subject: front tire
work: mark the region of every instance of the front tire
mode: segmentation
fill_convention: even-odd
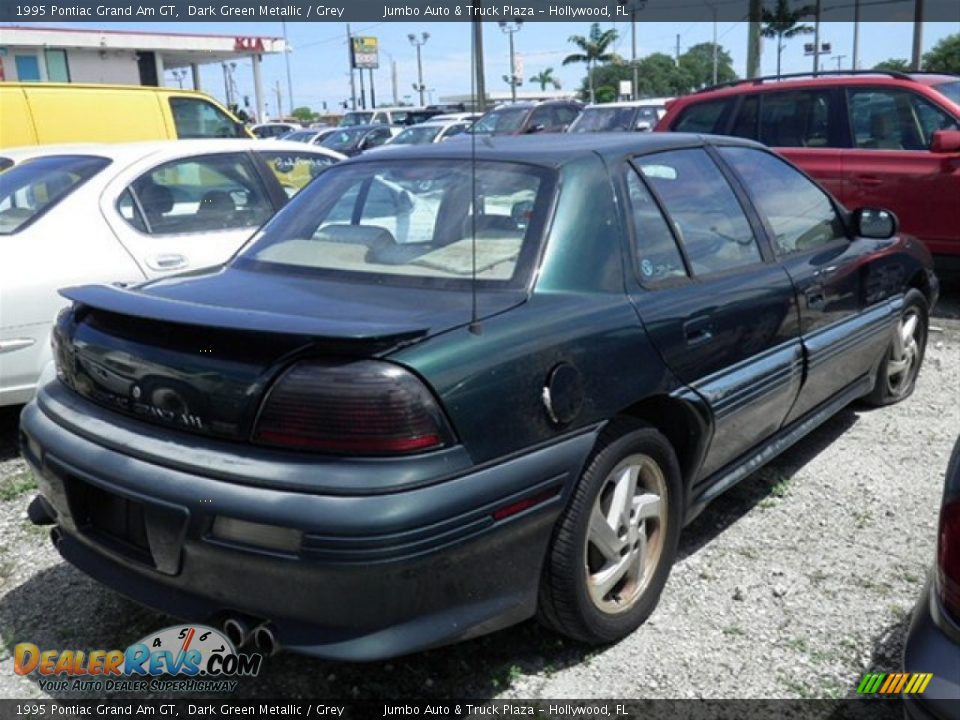
[[[632,420],[616,420],[603,431],[554,533],[540,586],[539,613],[541,620],[556,631],[592,645],[620,640],[641,625],[654,610],[667,579],[676,554],[682,522],[682,478],[674,450],[665,437],[655,429]]]
[[[869,395],[864,398],[867,403],[876,406],[885,406],[904,400],[913,392],[918,374],[923,361],[928,336],[929,314],[928,304],[924,295],[916,289],[911,289],[905,297],[905,301],[895,333],[879,367],[875,386]]]

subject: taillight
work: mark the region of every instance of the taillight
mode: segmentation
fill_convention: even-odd
[[[437,449],[452,443],[452,433],[432,395],[419,379],[405,369],[389,363],[370,360],[335,362],[304,361],[294,365],[279,378],[264,401],[255,425],[252,441],[262,444],[345,455],[404,455]]]
[[[941,510],[937,552],[937,589],[942,607],[955,617],[960,617],[960,501],[954,500],[943,505]]]

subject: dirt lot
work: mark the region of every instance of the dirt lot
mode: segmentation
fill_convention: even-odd
[[[925,367],[914,395],[903,404],[880,410],[849,407],[800,444],[720,498],[683,534],[680,556],[656,612],[644,627],[615,646],[591,650],[564,640],[531,622],[476,641],[382,663],[363,665],[331,663],[284,654],[269,660],[259,678],[240,684],[238,697],[423,698],[503,697],[596,698],[831,698],[851,696],[864,671],[896,669],[910,613],[932,561],[943,472],[960,423],[960,288],[952,288],[935,313]],[[0,697],[43,697],[34,680],[13,675],[11,653],[14,643],[28,641],[47,648],[122,648],[147,633],[173,623],[170,618],[145,609],[100,586],[60,560],[43,530],[30,526],[24,513],[33,485],[16,453],[16,413],[6,410],[0,418]]]

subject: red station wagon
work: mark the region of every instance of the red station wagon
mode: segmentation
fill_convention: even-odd
[[[815,178],[848,207],[875,206],[891,209],[899,216],[903,230],[921,239],[936,257],[938,269],[960,270],[960,75],[868,71],[860,73],[846,71],[796,79],[757,78],[701,91],[674,101],[655,130],[729,135],[758,140],[772,147]]]

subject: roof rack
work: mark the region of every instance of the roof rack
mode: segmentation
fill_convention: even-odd
[[[748,84],[759,85],[765,82],[813,77],[830,76],[875,75],[885,75],[899,79],[910,79],[912,74],[893,70],[827,70],[823,71],[796,73],[758,77],[738,80],[706,87],[696,92],[701,93],[729,87],[734,87]]]

